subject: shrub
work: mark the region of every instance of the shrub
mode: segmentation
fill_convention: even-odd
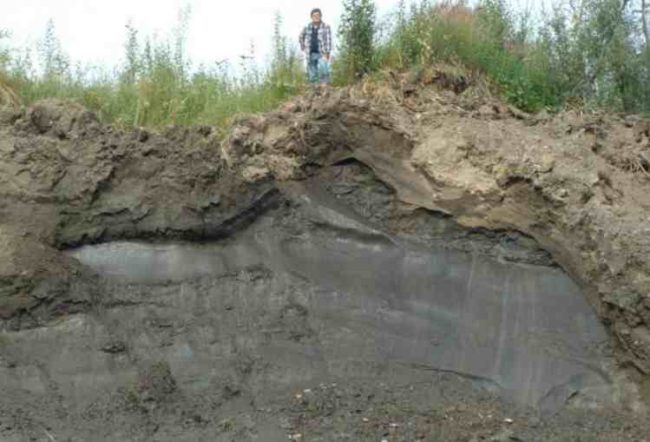
[[[343,0],[343,13],[339,30],[340,46],[340,62],[336,65],[337,82],[350,82],[360,78],[374,69],[376,9],[373,0]]]
[[[395,24],[379,51],[380,66],[401,69],[441,62],[459,63],[470,69],[486,74],[496,85],[505,98],[523,109],[557,108],[568,102],[577,102],[591,106],[633,112],[650,112],[650,53],[643,29],[645,15],[638,16],[634,0],[558,0],[552,10],[537,28],[533,27],[527,16],[515,14],[503,0],[481,0],[476,8],[471,8],[463,1],[448,0],[432,4],[426,1],[411,4],[410,10],[401,2],[394,20]]]

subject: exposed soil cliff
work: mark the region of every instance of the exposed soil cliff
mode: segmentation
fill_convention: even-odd
[[[309,174],[308,170],[353,158],[371,168],[381,180],[395,190],[398,199],[412,206],[450,215],[462,226],[496,231],[513,230],[531,236],[585,287],[593,305],[627,352],[627,361],[645,374],[650,374],[650,215],[650,122],[634,117],[565,113],[552,117],[527,115],[492,100],[472,99],[468,104],[462,95],[402,82],[382,91],[350,90],[288,104],[283,111],[238,123],[225,150],[226,159],[241,170],[246,181],[253,182],[270,176],[277,180],[298,179]],[[379,94],[381,99],[368,98]]]
[[[8,440],[51,439],[54,430],[83,441],[106,419],[125,432],[97,435],[97,440],[202,440],[280,440],[306,433],[315,440],[439,440],[468,440],[472,437],[547,439],[561,434],[590,435],[606,440],[639,440],[645,429],[638,413],[650,390],[650,123],[638,117],[589,114],[527,115],[479,94],[470,82],[434,72],[421,78],[397,77],[379,86],[370,84],[298,98],[274,113],[237,119],[225,141],[209,127],[170,129],[160,134],[142,130],[123,132],[100,124],[92,113],[71,104],[45,101],[24,112],[6,111],[0,121],[0,333],[0,373],[11,387],[5,398],[21,401],[21,412],[0,400],[0,435]],[[611,411],[583,376],[559,387],[542,376],[525,382],[501,368],[449,357],[444,342],[422,342],[409,353],[349,355],[380,343],[399,349],[401,340],[434,332],[419,328],[389,329],[365,314],[382,311],[389,324],[399,314],[419,316],[426,303],[407,282],[418,276],[415,255],[431,265],[467,265],[455,255],[418,255],[420,248],[481,255],[497,262],[542,268],[554,275],[558,263],[577,283],[611,335],[610,348],[594,350],[601,332],[590,326],[580,328],[587,350],[570,353],[584,361],[557,371],[573,377],[593,354],[610,358],[611,370],[601,378],[623,377],[636,383],[610,381]],[[577,411],[546,424],[521,411],[522,427],[502,426],[505,410],[488,385],[496,379],[519,391],[507,398],[554,409],[572,399]],[[347,384],[323,384],[286,403],[281,387],[268,387],[269,381],[287,388],[351,371],[352,360],[365,375]],[[82,245],[125,240],[151,241],[160,249],[109,248],[101,252],[133,267],[65,250]],[[188,345],[204,346],[205,354],[226,355],[222,366],[205,356],[183,377],[174,371]],[[220,243],[219,251],[167,249],[159,243],[182,240]],[[127,384],[99,402],[70,399],[123,381]],[[358,293],[359,304],[323,304],[315,294]],[[467,304],[456,311],[468,321],[479,321],[487,305]],[[424,371],[418,354],[434,352],[449,364]],[[82,257],[122,276],[121,283],[96,274]],[[85,423],[68,423],[71,432],[52,427],[58,412],[64,420],[82,416]],[[411,361],[408,369],[387,372],[379,360]],[[345,270],[365,261],[356,271],[378,277],[354,282]],[[400,282],[382,278],[380,269],[401,267]],[[55,373],[69,373],[75,387],[64,387]],[[545,297],[574,290],[559,282]],[[602,415],[585,414],[579,404],[609,411]],[[507,270],[486,263],[484,278]],[[68,356],[56,358],[56,342],[65,342]],[[405,308],[393,296],[398,292],[412,295]],[[453,338],[474,345],[473,330]],[[143,262],[156,262],[164,271],[137,268]],[[382,341],[360,341],[359,337],[386,333]],[[302,352],[287,368],[279,358]],[[386,415],[402,421],[409,429],[389,425]],[[185,262],[210,262],[209,272]],[[359,330],[345,313],[358,311]],[[495,334],[516,337],[518,326]],[[388,260],[375,264],[368,248]],[[329,326],[354,332],[332,336]],[[42,346],[40,359],[25,348]],[[513,353],[513,364],[532,355]],[[214,365],[224,372],[205,379]],[[375,305],[370,292],[387,302]],[[399,287],[380,296],[385,285]],[[443,408],[425,411],[431,401]],[[312,361],[329,366],[325,374]],[[412,396],[416,383],[423,397]],[[390,383],[400,378],[404,390]],[[382,414],[388,404],[402,404]],[[467,267],[470,282],[476,267]],[[278,353],[264,353],[264,345]]]

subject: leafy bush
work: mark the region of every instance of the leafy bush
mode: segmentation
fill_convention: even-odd
[[[471,8],[463,1],[446,0],[434,3],[425,0],[411,4],[409,9],[403,0],[392,20],[394,24],[377,50],[378,67],[402,70],[441,62],[459,64],[487,75],[496,85],[506,99],[524,109],[558,108],[568,102],[625,111],[650,111],[650,51],[641,31],[643,21],[638,16],[634,0],[559,0],[538,28],[532,26],[526,15],[518,15],[502,0],[481,0],[476,8]]]
[[[580,101],[590,105],[625,111],[650,111],[650,85],[647,81],[650,68],[647,43],[641,43],[640,21],[634,8],[634,2],[625,0],[592,0],[573,4],[559,4],[541,30],[537,44],[548,63],[550,77],[557,87],[561,101]]]
[[[558,105],[552,85],[546,74],[546,66],[533,56],[533,52],[524,55],[529,49],[525,40],[526,30],[517,30],[512,16],[502,0],[484,0],[478,8],[470,8],[463,2],[448,1],[432,4],[427,3],[412,4],[408,12],[403,2],[399,7],[394,28],[379,50],[378,56],[381,66],[399,69],[443,63],[460,64],[469,69],[484,73],[496,84],[507,99],[522,108],[533,110],[548,105]]]
[[[375,68],[374,63],[375,48],[374,48],[376,29],[375,30],[376,10],[373,0],[343,0],[343,13],[339,30],[341,62],[336,65],[337,82],[348,82],[357,80]]]

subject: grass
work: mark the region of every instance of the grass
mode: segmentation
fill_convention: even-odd
[[[108,78],[90,81],[65,77],[43,78],[14,78],[13,87],[19,94],[9,95],[27,105],[44,98],[58,98],[76,101],[97,112],[104,121],[127,127],[138,126],[159,127],[169,125],[205,124],[223,127],[235,114],[262,112],[272,109],[291,95],[299,92],[303,86],[302,73],[297,70],[279,73],[265,73],[243,79],[233,78],[221,73],[202,71],[186,76],[162,63],[139,75],[133,82],[118,81]],[[0,82],[0,93],[4,89]]]
[[[192,125],[201,124],[224,127],[236,114],[264,112],[274,108],[289,97],[302,91],[305,81],[301,62],[279,31],[281,20],[278,16],[274,38],[274,58],[270,68],[263,70],[244,58],[239,68],[240,75],[233,76],[230,69],[218,66],[193,68],[184,51],[184,32],[176,33],[172,40],[153,43],[148,39],[140,39],[136,30],[127,26],[127,45],[125,49],[125,65],[114,69],[70,69],[71,63],[61,49],[51,23],[42,46],[49,52],[41,54],[40,64],[43,72],[37,73],[28,58],[15,54],[11,61],[6,60],[12,55],[6,54],[4,63],[0,63],[0,101],[22,102],[26,106],[45,98],[56,98],[73,100],[97,112],[102,120],[122,127],[161,127],[171,125]],[[183,24],[180,29],[188,29]]]
[[[434,2],[421,0],[408,6],[403,2],[379,36],[367,13],[357,19],[363,26],[349,28],[371,33],[372,46],[353,58],[341,54],[334,66],[337,85],[346,85],[357,81],[360,75],[354,71],[354,66],[364,66],[364,75],[371,77],[385,70],[422,70],[442,64],[460,66],[476,77],[487,78],[494,92],[516,106],[529,111],[560,109],[568,103],[628,112],[650,112],[650,51],[644,42],[632,11],[621,10],[617,0],[592,0],[584,3],[579,15],[568,7],[556,8],[538,27],[509,9],[503,0],[481,0],[478,8],[469,8],[464,1],[449,0]],[[0,102],[27,105],[44,98],[58,98],[74,100],[97,112],[103,121],[125,127],[161,127],[171,125],[206,125],[226,127],[236,114],[266,112],[306,88],[304,68],[295,51],[280,31],[282,20],[277,15],[273,44],[273,56],[268,68],[262,69],[243,58],[236,76],[224,66],[194,67],[184,51],[188,20],[186,14],[172,37],[164,41],[142,38],[132,26],[127,26],[124,63],[117,68],[87,69],[74,68],[58,42],[52,24],[48,27],[39,56],[39,70],[34,70],[30,57],[20,52],[0,48]],[[347,13],[347,23],[354,24],[355,15]],[[0,44],[7,35],[0,31]]]

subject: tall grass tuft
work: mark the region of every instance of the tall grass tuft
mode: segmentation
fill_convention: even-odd
[[[225,127],[235,114],[267,111],[275,107],[288,97],[299,92],[305,82],[302,63],[281,32],[282,17],[277,14],[273,39],[274,52],[268,69],[262,70],[255,65],[252,54],[242,55],[237,75],[232,75],[233,67],[225,62],[207,66],[193,67],[185,49],[190,10],[184,10],[180,13],[178,25],[169,39],[155,40],[141,35],[131,24],[127,24],[123,66],[114,69],[73,66],[61,48],[53,23],[48,24],[45,35],[39,46],[40,73],[33,66],[30,54],[13,53],[13,59],[0,66],[0,91],[4,90],[3,74],[26,105],[40,99],[53,97],[74,100],[98,112],[103,120],[124,127],[140,126],[155,127],[174,125],[204,124]]]

